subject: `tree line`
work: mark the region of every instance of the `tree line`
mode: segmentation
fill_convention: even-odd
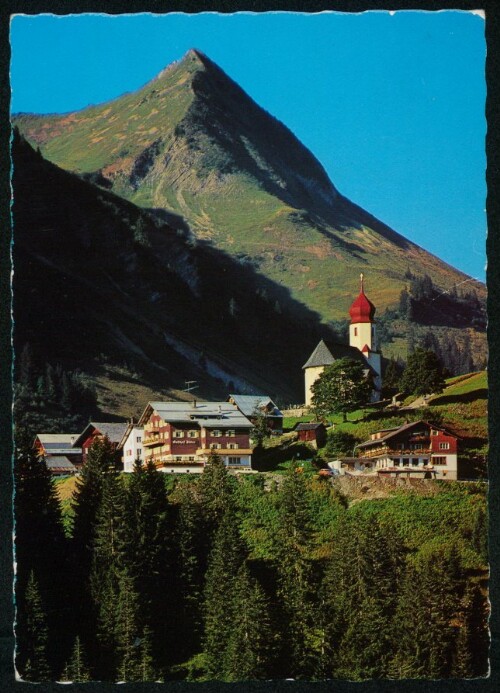
[[[487,675],[487,599],[482,577],[486,566],[485,499],[480,487],[449,486],[431,498],[400,494],[384,501],[365,501],[351,506],[336,484],[309,476],[304,469],[292,464],[282,478],[264,489],[262,475],[238,478],[229,475],[219,457],[212,456],[201,475],[168,477],[149,465],[136,464],[133,474],[119,474],[112,445],[105,439],[93,445],[71,500],[71,528],[65,533],[55,485],[42,460],[25,447],[18,450],[16,464],[16,666],[22,677],[29,681],[64,680],[152,681],[157,680],[347,679],[472,677]]]
[[[60,364],[53,365],[36,357],[29,343],[26,343],[22,350],[16,363],[14,409],[14,422],[19,429],[29,433],[33,437],[41,431],[48,433],[65,431],[78,432],[88,423],[89,417],[97,412],[98,408],[95,388],[87,376],[78,371],[64,369]]]

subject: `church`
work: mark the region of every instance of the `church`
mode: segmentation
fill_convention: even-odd
[[[374,318],[376,310],[374,305],[367,297],[364,291],[364,276],[360,274],[360,293],[350,307],[349,345],[321,340],[303,367],[305,378],[305,405],[310,406],[312,402],[312,386],[326,366],[339,359],[348,358],[361,362],[366,367],[365,371],[366,375],[371,373],[373,381],[372,401],[379,401],[381,397],[382,381],[382,370],[381,355],[378,348]]]

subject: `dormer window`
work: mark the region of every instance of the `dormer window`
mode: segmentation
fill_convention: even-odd
[[[174,438],[183,438],[184,436],[184,431],[180,430],[174,430],[173,435]]]
[[[199,435],[199,431],[197,430],[189,430],[187,435],[188,435],[189,438],[197,438]]]
[[[222,434],[221,430],[215,429],[212,432],[212,437],[221,437],[222,435]]]

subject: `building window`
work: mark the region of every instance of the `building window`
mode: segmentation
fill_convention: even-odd
[[[174,438],[183,438],[184,436],[184,431],[180,430],[174,430],[173,435]]]
[[[141,456],[142,454],[142,450],[141,448],[137,448],[137,456]]]
[[[432,458],[432,463],[437,466],[446,466],[447,462],[447,460],[446,456],[437,456]]]
[[[142,441],[142,436],[137,436],[136,438],[136,442],[139,443]]]
[[[214,443],[210,445],[210,448],[213,450],[217,449],[221,449],[222,447],[223,446],[219,443]]]
[[[188,458],[190,462],[194,462],[195,461],[195,457],[193,456],[189,456],[189,458]]]
[[[403,458],[402,463],[403,461],[403,466],[409,466],[409,460],[410,462],[409,458]]]
[[[226,431],[226,435],[229,437],[234,437],[235,435],[235,430],[233,429],[229,429]]]
[[[182,462],[182,457],[180,456],[176,456],[175,459],[176,462]]]
[[[357,336],[358,334],[358,328],[356,327],[354,327],[354,336]]]
[[[433,436],[437,436],[439,433],[440,432],[434,429],[431,430],[431,435]]]
[[[227,447],[229,448],[227,449],[238,449],[238,447],[239,447],[237,443],[229,443]]]
[[[196,438],[200,435],[199,434],[198,430],[189,430],[187,435],[188,435],[189,438]]]
[[[419,461],[418,458],[414,459],[412,459],[412,466],[417,466],[419,465]]]
[[[212,437],[221,437],[222,433],[220,430],[214,429],[212,432]]]
[[[232,457],[228,459],[231,464],[241,464],[242,460],[241,461],[241,457]]]
[[[448,450],[450,447],[450,443],[448,442],[440,442],[439,445],[439,449],[442,450]]]

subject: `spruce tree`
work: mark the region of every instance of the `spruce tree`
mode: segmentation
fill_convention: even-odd
[[[224,678],[228,681],[240,681],[270,678],[273,652],[273,637],[267,597],[256,579],[251,576],[247,565],[245,562],[240,568],[232,586],[230,598],[233,617],[231,629],[224,654]]]
[[[16,665],[24,679],[30,681],[46,681],[51,679],[51,670],[47,657],[47,651],[49,635],[46,614],[43,606],[38,583],[32,570],[29,577],[24,594],[20,600],[18,608],[16,623]]]
[[[166,494],[163,474],[157,471],[153,463],[149,461],[144,468],[137,460],[127,488],[124,527],[125,531],[124,546],[125,552],[124,561],[138,591],[142,620],[149,628],[151,644],[155,658],[159,658],[160,650],[169,655],[178,636],[172,632],[172,613],[177,600],[174,590],[174,573],[172,543],[173,532],[169,522],[169,505]]]
[[[78,635],[75,640],[72,652],[70,658],[65,666],[61,680],[77,683],[91,680],[90,672],[87,664],[85,650]]]
[[[115,473],[109,472],[104,479],[101,501],[96,514],[96,520],[92,568],[90,579],[91,597],[95,610],[97,637],[99,648],[96,659],[99,677],[112,680],[115,675],[118,660],[117,645],[117,628],[120,579],[124,569],[124,559],[126,554],[125,491],[122,477]]]
[[[463,571],[454,547],[441,547],[409,563],[400,592],[394,622],[396,631],[394,655],[388,669],[392,675],[403,672],[405,676],[416,678],[445,678],[451,675],[456,633],[453,625],[459,618],[460,608],[464,587]]]
[[[142,630],[140,620],[140,607],[139,596],[131,577],[125,569],[119,579],[119,587],[117,604],[116,629],[117,677],[119,681],[141,681],[141,640]]]
[[[192,484],[180,484],[176,491],[177,507],[177,516],[175,526],[175,552],[178,561],[176,573],[177,577],[177,587],[179,598],[175,608],[178,626],[177,648],[180,661],[186,661],[192,653],[198,651],[201,645],[203,588],[206,569],[206,557],[205,525],[201,507],[195,496],[195,490]]]
[[[88,577],[92,554],[97,512],[101,501],[104,481],[108,473],[113,473],[116,468],[116,454],[110,440],[106,437],[94,442],[89,451],[86,462],[76,482],[76,486],[72,499],[73,529],[73,546],[77,564],[81,570],[82,582]]]
[[[293,465],[289,470],[279,491],[278,501],[279,515],[279,525],[277,541],[277,554],[278,594],[282,609],[282,633],[283,665],[290,668],[283,670],[282,675],[286,677],[301,678],[310,678],[316,666],[315,630],[313,605],[315,592],[319,585],[319,580],[315,573],[311,559],[312,527],[308,482],[300,467]]]
[[[94,442],[89,451],[86,462],[77,480],[71,504],[73,518],[72,537],[72,557],[74,574],[80,587],[75,607],[75,613],[82,641],[86,647],[92,666],[95,661],[97,644],[95,636],[97,615],[96,605],[90,587],[96,533],[97,517],[102,499],[104,482],[107,476],[115,473],[116,454],[110,441],[106,437]]]
[[[244,546],[240,536],[236,513],[232,507],[228,507],[222,519],[215,536],[213,548],[210,554],[205,584],[203,613],[204,617],[204,628],[203,647],[206,659],[206,672],[209,678],[220,679],[224,678],[224,654],[228,645],[233,623],[234,615],[229,603],[236,576],[245,558]]]
[[[63,525],[60,505],[53,478],[44,461],[18,436],[14,470],[15,480],[15,495],[14,499],[15,525],[16,595],[18,611],[17,617],[20,623],[29,616],[25,599],[28,582],[32,571],[36,572],[37,583],[47,614],[47,624],[51,637],[48,643],[47,656],[51,668],[56,671],[62,667],[65,658],[69,652],[72,614],[70,605],[68,550]]]
[[[216,529],[222,518],[230,502],[234,485],[233,480],[229,475],[223,461],[220,456],[215,453],[211,453],[208,459],[198,483],[198,488],[201,506],[207,527],[206,528],[207,535],[211,536]]]

